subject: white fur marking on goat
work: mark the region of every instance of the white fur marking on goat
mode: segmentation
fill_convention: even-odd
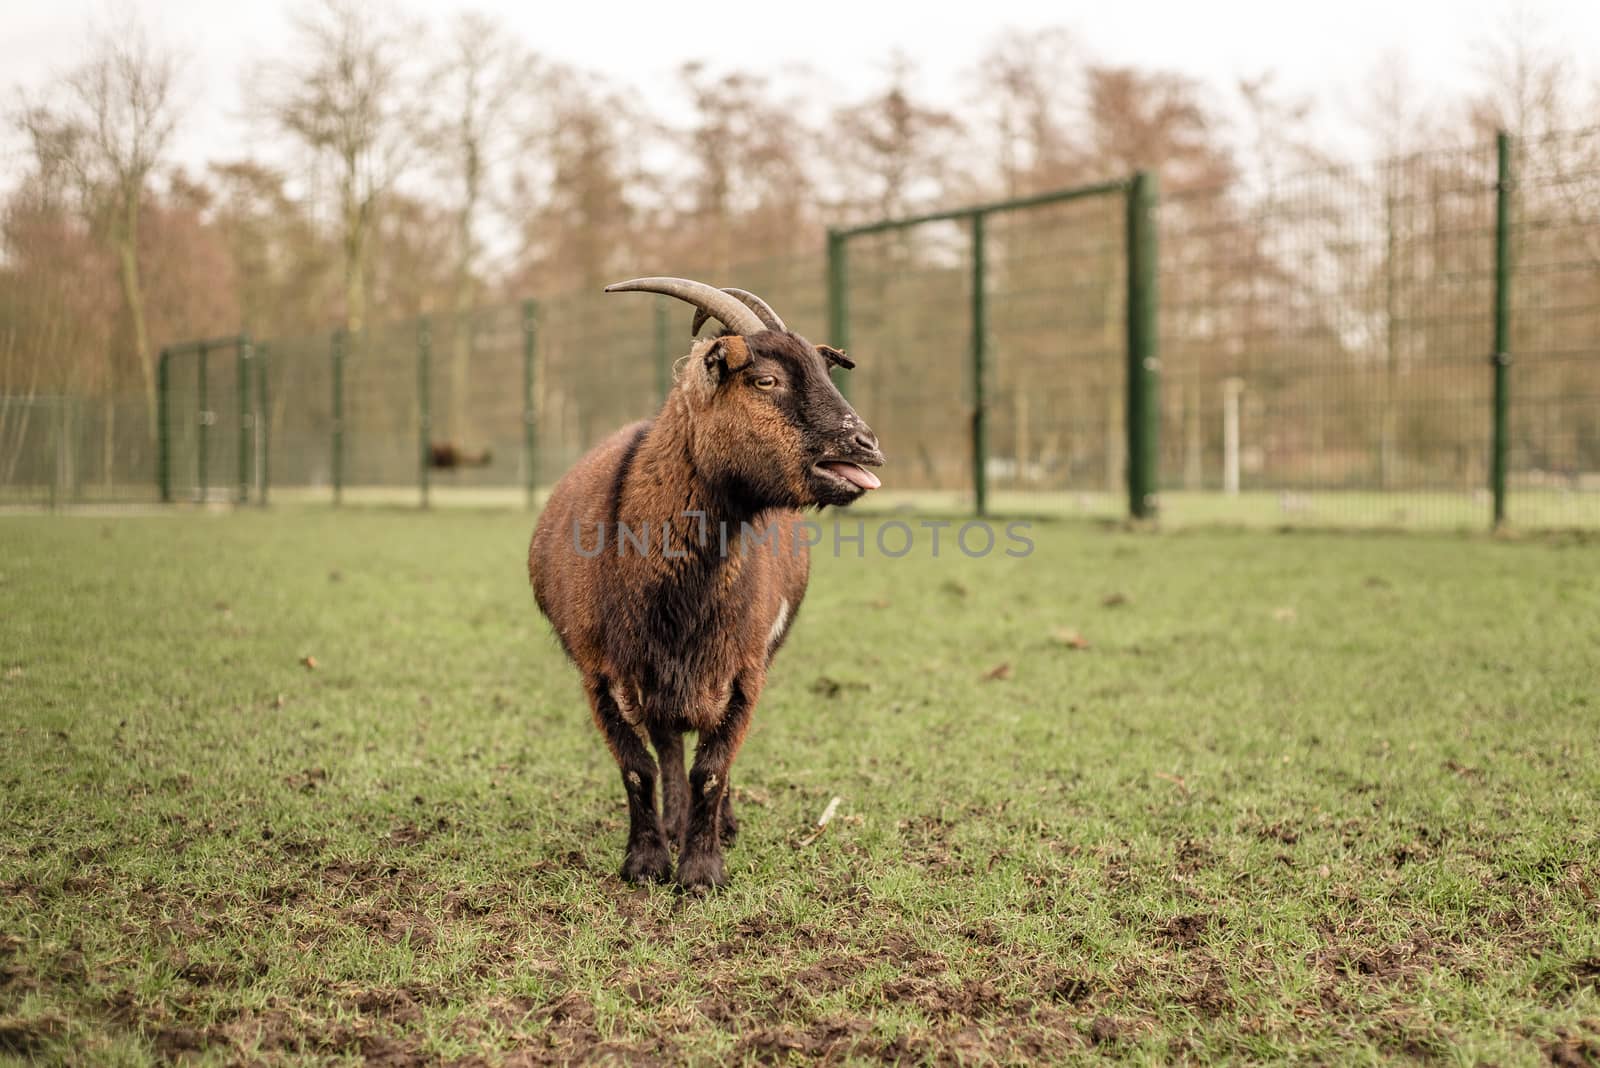
[[[707,777],[704,788],[706,793],[710,793],[716,788],[720,780],[717,775],[713,774]]]
[[[636,787],[641,786],[641,779],[638,773],[634,771],[629,771],[627,774],[627,778],[630,784]]]
[[[769,633],[767,643],[770,650],[782,635],[788,622],[789,614],[789,602],[784,598],[780,603],[779,613]]]

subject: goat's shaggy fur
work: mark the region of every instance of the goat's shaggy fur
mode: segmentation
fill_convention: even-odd
[[[566,652],[581,672],[593,716],[621,770],[631,823],[622,873],[629,880],[666,880],[672,875],[671,845],[679,847],[677,882],[692,889],[726,882],[721,846],[738,831],[729,798],[729,769],[751,722],[772,657],[785,640],[806,592],[810,555],[797,530],[804,507],[848,503],[877,481],[858,465],[882,463],[875,438],[828,378],[829,354],[789,331],[767,330],[746,336],[729,335],[696,343],[657,418],[621,429],[584,456],[555,486],[533,535],[528,564],[536,598]],[[692,772],[685,773],[683,732],[699,732]],[[655,807],[659,776],[662,812]]]

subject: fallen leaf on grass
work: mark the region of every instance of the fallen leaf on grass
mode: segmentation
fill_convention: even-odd
[[[1170,773],[1162,772],[1156,772],[1155,777],[1172,783],[1183,793],[1187,795],[1189,791],[1186,781],[1182,776]]]
[[[1274,620],[1283,623],[1295,622],[1297,615],[1296,610],[1291,607],[1281,607],[1274,610],[1273,615]]]
[[[945,582],[941,587],[942,591],[960,597],[966,597],[969,593],[968,587],[963,583],[957,580],[952,579]]]
[[[311,655],[306,655],[300,659],[300,664],[309,670],[317,669],[318,663],[315,657]]]
[[[1111,608],[1123,606],[1129,603],[1130,599],[1127,595],[1121,592],[1114,592],[1104,597],[1101,603],[1103,607]]]
[[[24,668],[19,665],[8,668],[5,672],[5,679],[10,680],[14,680],[23,677],[24,673]]]
[[[982,677],[983,681],[1000,681],[1008,679],[1012,676],[1013,670],[1010,662],[1002,662],[984,673]]]
[[[1052,630],[1051,637],[1054,642],[1062,646],[1076,650],[1086,650],[1090,648],[1090,642],[1079,632],[1073,629],[1065,627],[1059,627]]]

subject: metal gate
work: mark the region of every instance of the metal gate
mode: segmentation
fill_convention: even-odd
[[[256,350],[247,334],[184,343],[163,349],[158,370],[158,481],[162,501],[220,502],[247,503],[253,498],[264,505],[268,480],[269,427],[266,420],[266,353]]]
[[[1155,516],[1158,414],[1156,178],[1142,171],[1134,177],[1019,199],[829,231],[829,341],[842,348],[860,345],[861,368],[839,379],[895,454],[896,485],[879,497],[920,507],[1014,511],[1119,513],[1124,492],[1129,513],[1138,520]]]

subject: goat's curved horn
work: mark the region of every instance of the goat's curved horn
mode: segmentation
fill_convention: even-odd
[[[722,291],[733,296],[754,311],[768,329],[778,331],[786,331],[787,327],[773,309],[762,298],[744,289],[724,287]],[[696,312],[691,327],[691,336],[697,336],[709,316],[703,309]]]
[[[700,309],[738,334],[753,334],[765,329],[759,317],[736,298],[704,283],[676,277],[646,277],[611,284],[604,288],[606,293],[634,291],[659,293],[680,299]]]

